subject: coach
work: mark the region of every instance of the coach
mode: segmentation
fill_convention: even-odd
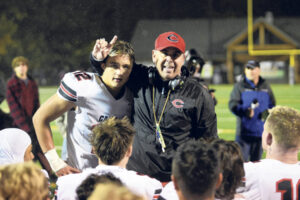
[[[135,65],[130,78],[128,84],[134,95],[134,102],[133,123],[136,130],[136,136],[134,142],[132,155],[126,168],[154,177],[162,181],[170,181],[172,159],[177,148],[181,144],[193,139],[213,137],[217,137],[217,121],[213,101],[208,91],[204,88],[194,79],[187,77],[187,70],[183,66],[185,59],[185,41],[180,35],[174,32],[166,32],[159,35],[155,41],[155,48],[152,52],[152,60],[156,67],[149,67],[141,65]],[[91,58],[91,62],[94,68],[100,70],[101,52],[94,48]]]

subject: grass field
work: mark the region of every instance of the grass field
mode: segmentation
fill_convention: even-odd
[[[228,102],[233,85],[212,85],[209,87],[216,89],[216,95],[218,102],[216,109],[217,116],[218,122],[218,128],[219,136],[227,140],[234,140],[235,134],[235,125],[236,119],[234,115],[229,111],[228,106]],[[284,105],[292,107],[300,110],[300,84],[294,85],[295,86],[273,84],[272,87],[276,100],[277,105]],[[56,92],[57,87],[40,87],[39,91],[40,93],[40,99],[41,103],[45,102],[48,98]],[[60,152],[62,142],[62,138],[58,131],[58,130],[54,122],[52,122],[51,125],[53,132],[54,141],[58,151]],[[1,108],[6,112],[10,111],[9,110],[5,101],[1,104]]]

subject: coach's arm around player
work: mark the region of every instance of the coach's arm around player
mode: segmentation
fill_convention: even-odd
[[[61,176],[72,173],[79,173],[79,170],[68,165],[59,157],[56,151],[54,143],[52,136],[52,132],[50,126],[50,122],[54,120],[61,115],[76,106],[73,102],[63,100],[63,99],[59,98],[57,94],[55,94],[45,102],[37,111],[33,117],[33,122],[37,137],[43,152],[48,160],[52,169],[56,174],[57,176]]]

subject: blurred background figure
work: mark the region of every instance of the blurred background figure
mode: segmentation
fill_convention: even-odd
[[[264,120],[268,114],[268,109],[269,109],[275,106],[275,98],[272,90],[268,83],[260,75],[260,63],[254,60],[249,60],[245,65],[244,69],[244,73],[240,81],[235,84],[230,96],[229,104],[229,108],[233,114],[235,114],[237,118],[236,127],[236,140],[241,147],[244,159],[244,161],[256,161],[260,160],[262,154],[261,139],[263,131]]]
[[[10,111],[11,117],[12,115],[14,125],[19,128],[27,132],[31,138],[33,149],[33,153],[36,159],[38,159],[44,169],[46,169],[50,176],[51,170],[50,166],[43,153],[38,142],[33,125],[32,118],[34,114],[40,106],[39,98],[38,87],[35,81],[28,73],[29,63],[28,59],[22,56],[17,56],[12,61],[13,75],[8,81],[6,91],[6,98]]]
[[[34,157],[33,153],[32,152],[32,145],[31,140],[28,134],[24,131],[20,129],[14,128],[8,128],[0,131],[0,166],[2,165],[16,163],[21,163],[25,161],[31,161]]]
[[[21,163],[2,166],[0,168],[0,200],[49,200],[50,198],[48,197],[49,193],[48,184],[47,180],[45,176],[42,172],[40,168],[31,162],[26,163]]]
[[[205,62],[203,58],[199,55],[195,49],[190,49],[189,51],[188,49],[185,53],[186,58],[185,65],[187,67],[190,74],[190,76],[196,77],[194,78],[205,87],[207,88],[213,99],[215,105],[217,104],[217,100],[214,93],[215,93],[215,89],[209,89],[208,85],[205,81],[201,76],[202,71],[205,64]]]

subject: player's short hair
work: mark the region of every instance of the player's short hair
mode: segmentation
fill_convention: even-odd
[[[45,176],[42,172],[40,168],[31,162],[22,163],[6,165],[0,167],[0,200],[8,199],[29,200],[27,199],[36,200],[43,200],[48,198],[49,192],[48,184],[47,180]]]
[[[242,179],[245,175],[243,164],[243,157],[239,146],[236,142],[232,141],[226,141],[222,139],[216,138],[206,141],[211,144],[216,151],[220,160],[220,164],[223,177],[222,183],[216,191],[215,196],[217,199],[221,199],[225,200],[233,199],[237,188],[241,186],[242,182]]]
[[[115,177],[111,172],[99,175],[97,174],[92,174],[90,175],[77,187],[76,192],[78,199],[79,200],[84,200],[88,199],[88,198],[94,190],[97,184],[100,183],[113,183],[118,185],[121,186],[123,185],[120,179]]]
[[[135,194],[132,193],[127,187],[118,185],[113,183],[99,183],[101,184],[97,184],[96,188],[88,199],[89,200],[108,200],[106,199],[113,200],[144,200],[144,198]]]
[[[134,50],[131,44],[128,42],[121,40],[117,40],[110,51],[108,55],[109,57],[113,57],[119,55],[128,55],[133,63],[135,60],[135,55]],[[107,60],[106,58],[105,62]]]
[[[177,180],[178,186],[182,192],[183,196],[189,199],[196,199],[213,196],[215,191],[215,187],[219,177],[220,171],[220,166],[218,157],[216,152],[212,146],[208,144],[198,141],[191,140],[181,145],[177,150],[173,159],[172,166],[172,173],[175,179]]]
[[[135,131],[128,118],[126,116],[122,119],[118,119],[114,117],[111,117],[104,121],[99,124],[93,128],[92,140],[91,141],[93,147],[96,154],[101,160],[104,163],[108,165],[112,165],[117,163],[123,159],[125,155],[129,148],[132,144],[135,133]]]
[[[12,67],[13,69],[18,66],[22,63],[26,64],[28,66],[29,61],[28,60],[28,59],[22,56],[19,56],[15,57],[12,61]]]
[[[272,109],[271,110],[269,115],[266,120],[265,124],[265,128],[269,131],[273,133],[275,140],[282,148],[287,149],[300,147],[300,113],[298,110],[285,106],[277,106]]]

